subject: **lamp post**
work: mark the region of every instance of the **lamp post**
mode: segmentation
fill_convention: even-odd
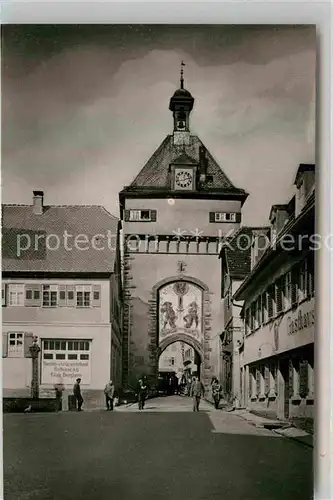
[[[39,337],[35,336],[34,335],[32,344],[29,348],[32,360],[32,378],[31,389],[32,399],[38,399],[39,395],[39,377],[38,362],[38,358],[40,350],[40,348],[37,342]]]

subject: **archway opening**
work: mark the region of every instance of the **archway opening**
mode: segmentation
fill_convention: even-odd
[[[202,354],[194,343],[175,339],[173,342],[170,338],[170,341],[159,349],[158,372],[158,379],[157,388],[159,395],[167,396],[176,395],[189,396],[191,382],[194,375],[201,378],[202,364]]]

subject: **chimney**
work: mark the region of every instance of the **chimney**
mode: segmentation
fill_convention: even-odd
[[[33,191],[33,213],[36,215],[42,215],[43,211],[43,202],[44,192],[42,191]]]

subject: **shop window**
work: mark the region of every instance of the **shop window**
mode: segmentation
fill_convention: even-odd
[[[309,399],[313,400],[314,398],[314,391],[315,393],[314,386],[314,364],[313,359],[310,359],[308,362],[307,369],[308,367],[308,390],[307,399]]]
[[[90,353],[91,341],[83,340],[77,340],[49,339],[45,339],[42,344],[43,350],[43,359],[70,360],[90,360]]]
[[[294,400],[299,400],[300,398],[300,367],[299,360],[295,359],[291,360],[290,361],[290,374],[291,398]]]
[[[257,370],[259,380],[257,390],[259,395],[259,399],[265,399],[265,364],[264,366],[263,364],[259,366]]]
[[[308,393],[308,381],[309,383],[308,377],[309,373],[308,372],[308,361],[306,360],[300,360],[299,365],[298,363],[299,369],[299,395],[303,398],[307,397]]]
[[[257,367],[255,372],[256,382],[256,396],[258,397],[260,396],[261,384],[261,376],[260,369],[261,368]]]
[[[269,391],[268,396],[272,398],[275,398],[277,394],[277,367],[276,362],[272,361],[269,366]]]

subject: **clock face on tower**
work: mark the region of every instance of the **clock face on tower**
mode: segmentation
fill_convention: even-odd
[[[193,171],[191,170],[179,169],[175,171],[175,188],[178,189],[192,189],[193,183]]]

